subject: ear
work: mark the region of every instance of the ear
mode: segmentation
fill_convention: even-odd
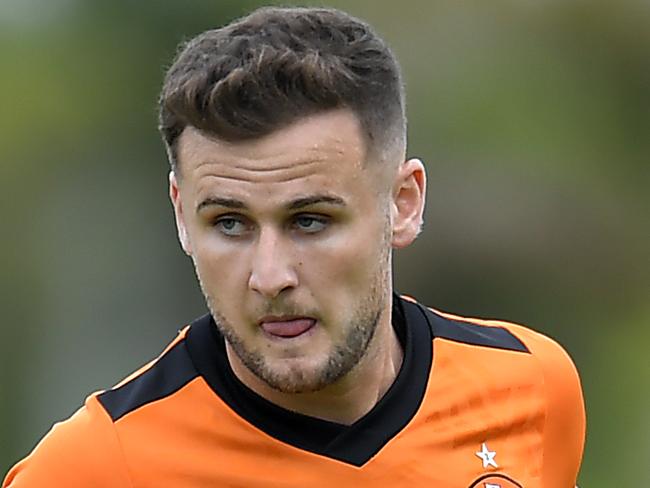
[[[169,175],[169,194],[171,202],[173,206],[177,228],[178,238],[182,248],[187,255],[191,256],[192,252],[184,217],[178,181],[175,174],[172,170]]]
[[[392,196],[392,247],[397,248],[404,248],[413,242],[419,233],[422,225],[426,191],[426,175],[423,163],[418,159],[410,159],[402,163],[397,170],[394,182]]]

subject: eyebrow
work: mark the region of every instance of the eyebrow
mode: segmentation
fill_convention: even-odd
[[[343,207],[346,206],[346,202],[342,198],[324,194],[320,195],[315,195],[296,199],[291,202],[286,206],[288,210],[294,210],[317,204],[324,203]]]
[[[219,206],[234,209],[245,209],[246,205],[242,201],[235,199],[219,197],[208,197],[200,202],[197,206],[196,211],[198,214],[202,210],[207,207],[214,206]]]
[[[287,210],[295,210],[314,205],[324,203],[342,207],[346,206],[346,202],[342,198],[325,194],[318,194],[310,196],[298,198],[290,202],[285,206]],[[197,206],[196,210],[197,214],[205,208],[212,206],[219,206],[231,209],[246,209],[247,207],[243,201],[231,198],[217,197],[208,197],[200,202]]]

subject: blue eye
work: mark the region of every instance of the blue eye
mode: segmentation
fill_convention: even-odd
[[[328,219],[324,217],[309,215],[298,215],[294,220],[294,224],[297,229],[303,232],[308,233],[316,233],[321,231],[325,229],[328,223]]]
[[[246,232],[247,228],[246,224],[242,220],[242,219],[230,216],[217,219],[214,224],[217,229],[225,235],[231,237],[237,237],[242,235]]]

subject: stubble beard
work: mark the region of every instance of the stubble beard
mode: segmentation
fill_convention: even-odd
[[[338,381],[350,372],[366,355],[385,308],[388,297],[388,287],[390,260],[390,247],[385,247],[379,260],[373,281],[368,288],[366,296],[354,301],[358,305],[349,314],[343,329],[348,331],[345,337],[333,347],[325,362],[315,368],[274,367],[261,353],[249,349],[233,327],[215,305],[214,301],[198,278],[207,303],[218,329],[239,359],[254,375],[276,391],[293,394],[317,392]],[[283,310],[287,314],[301,315],[292,310]]]
[[[217,327],[241,362],[257,377],[274,390],[284,393],[309,393],[319,391],[339,380],[351,371],[362,359],[367,351],[383,312],[383,296],[369,297],[355,310],[346,327],[348,331],[343,340],[338,344],[334,345],[326,360],[321,364],[315,366],[303,367],[277,365],[278,359],[268,360],[259,352],[250,350],[223,316],[214,307],[210,307]],[[372,303],[367,300],[373,298]]]

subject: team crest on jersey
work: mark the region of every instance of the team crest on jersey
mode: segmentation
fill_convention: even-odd
[[[499,475],[492,474],[488,475],[485,475],[473,482],[468,488],[524,488],[520,484],[508,477],[504,475]]]

